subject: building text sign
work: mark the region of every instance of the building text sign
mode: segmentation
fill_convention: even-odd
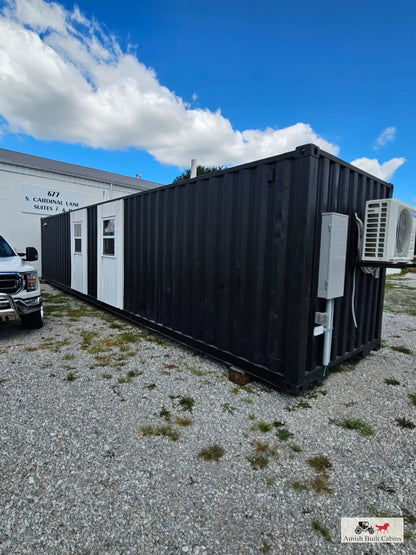
[[[76,209],[82,207],[82,195],[79,193],[54,189],[50,189],[43,187],[35,187],[26,185],[22,185],[22,212],[40,214],[50,214],[64,212]]]

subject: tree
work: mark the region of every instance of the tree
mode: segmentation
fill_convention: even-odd
[[[206,167],[199,165],[197,167],[197,176],[198,176],[214,172],[223,170],[224,167],[222,165],[218,166],[210,167]],[[190,179],[190,174],[191,170],[189,169],[188,169],[180,175],[176,177],[173,181],[173,183],[175,183]]]

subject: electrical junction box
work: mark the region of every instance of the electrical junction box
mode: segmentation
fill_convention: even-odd
[[[331,299],[344,296],[344,288],[348,229],[348,224],[349,216],[342,214],[331,212],[322,214],[320,253],[318,284],[318,291],[317,296],[320,298]]]

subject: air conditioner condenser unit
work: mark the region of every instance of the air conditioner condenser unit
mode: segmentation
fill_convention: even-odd
[[[412,264],[414,255],[416,228],[416,209],[410,205],[396,199],[380,199],[366,202],[362,256],[362,262],[380,262],[393,264],[402,263]]]

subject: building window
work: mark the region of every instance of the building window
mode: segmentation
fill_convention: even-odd
[[[82,253],[82,224],[80,223],[74,223],[74,252],[77,253]]]
[[[115,256],[115,218],[109,218],[103,220],[103,255],[111,256]]]

